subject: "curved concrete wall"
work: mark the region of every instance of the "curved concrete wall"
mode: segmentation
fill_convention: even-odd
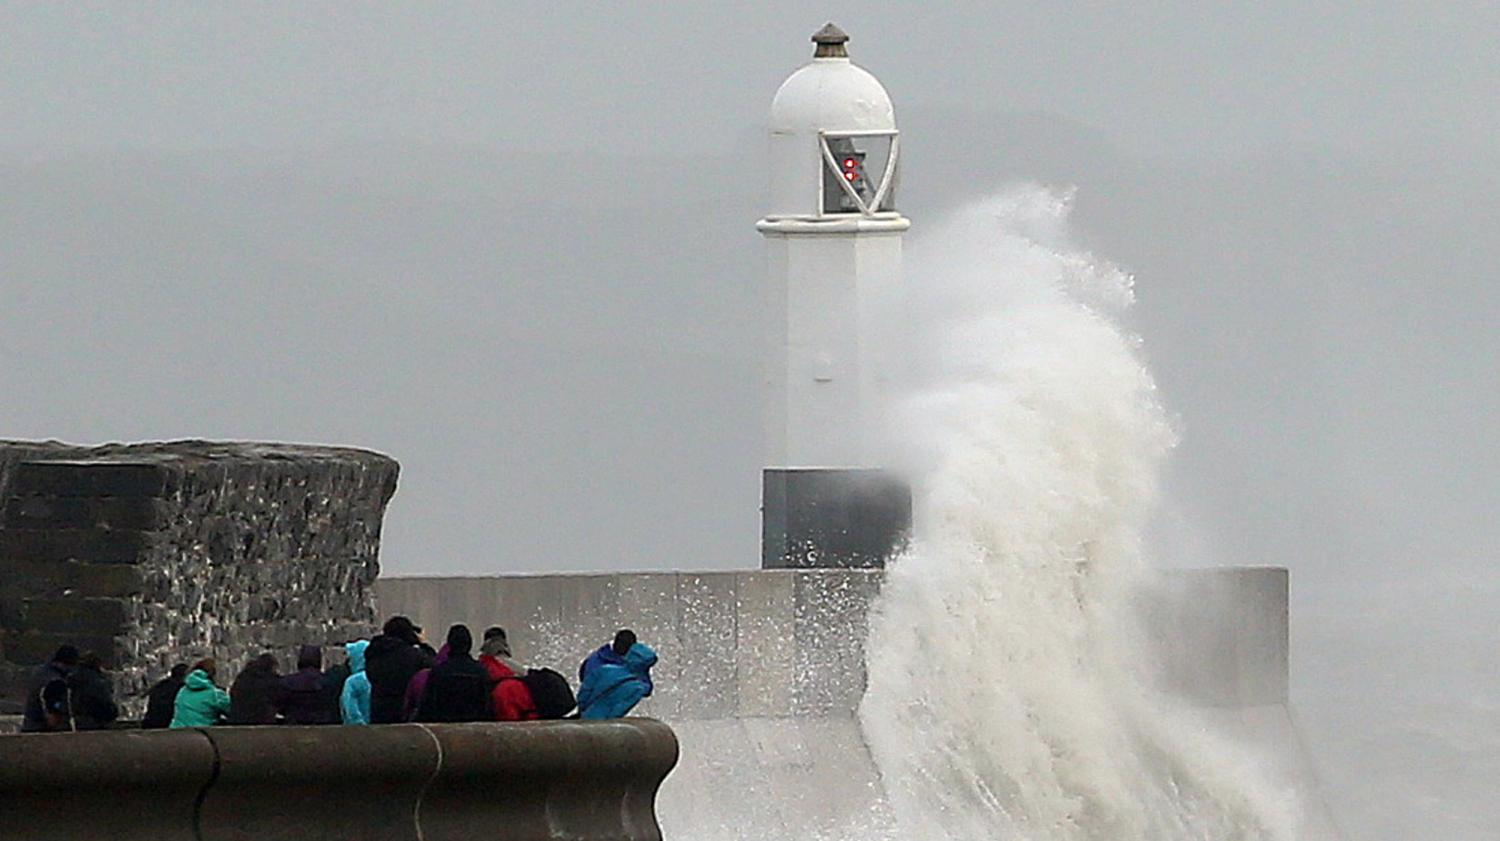
[[[658,789],[678,758],[677,738],[664,723],[633,718],[625,721],[313,728],[275,727],[26,735],[0,738],[0,815],[4,816],[3,836],[39,841],[105,838],[128,841],[454,841],[479,837],[515,841],[567,838],[579,841],[661,841],[653,806]]]

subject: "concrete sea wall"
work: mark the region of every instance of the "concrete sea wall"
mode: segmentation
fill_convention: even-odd
[[[82,448],[50,443],[0,442],[0,713],[19,710],[28,671],[65,642],[105,656],[126,714],[139,714],[144,691],[177,660],[214,656],[224,674],[233,676],[248,657],[269,649],[288,659],[298,644],[334,645],[370,633],[375,619],[373,593],[383,512],[395,489],[399,466],[386,456],[360,450],[275,444],[186,442]]]
[[[409,615],[436,637],[451,623],[505,626],[520,660],[569,672],[619,627],[631,627],[661,653],[654,696],[642,705],[641,712],[670,722],[682,743],[682,763],[662,787],[658,812],[665,836],[703,841],[748,841],[864,838],[875,841],[892,838],[895,822],[854,714],[865,687],[864,653],[867,615],[884,573],[867,569],[805,569],[728,572],[380,579],[376,584],[380,613]],[[1180,693],[1230,721],[1284,722],[1287,653],[1286,570],[1271,568],[1176,571],[1141,597],[1163,660],[1162,678]],[[1269,752],[1289,744],[1288,730],[1271,727],[1238,732]]]
[[[647,702],[646,713],[670,721],[716,718],[852,715],[863,693],[866,617],[884,574],[867,568],[693,573],[660,573],[380,579],[376,585],[381,615],[407,614],[438,638],[449,623],[464,622],[476,631],[494,623],[506,627],[520,659],[566,672],[620,627],[631,627],[661,654],[657,694]],[[1286,570],[1275,568],[1229,568],[1164,572],[1161,586],[1146,593],[1147,634],[1158,644],[1164,681],[1181,694],[1198,703],[1227,707],[1282,703],[1286,700],[1288,655]]]
[[[106,838],[123,841],[460,841],[481,837],[506,841],[659,841],[662,836],[653,811],[658,787],[676,762],[678,747],[672,731],[660,722],[635,719],[611,722],[546,722],[506,725],[396,725],[376,727],[228,727],[167,731],[128,731],[0,737],[0,813],[5,816],[3,836],[39,841]]]

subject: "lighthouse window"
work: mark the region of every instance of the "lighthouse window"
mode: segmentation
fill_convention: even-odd
[[[824,214],[866,214],[895,210],[893,182],[894,173],[893,158],[895,139],[894,134],[840,134],[826,133],[821,139],[824,168],[822,190],[822,210]]]

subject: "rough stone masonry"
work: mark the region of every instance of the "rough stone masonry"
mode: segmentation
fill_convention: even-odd
[[[221,683],[230,679],[248,658],[268,649],[287,662],[299,644],[333,645],[371,633],[375,619],[373,600],[383,513],[396,488],[399,464],[384,455],[355,449],[280,444],[185,442],[79,447],[56,443],[0,442],[0,713],[20,711],[27,674],[63,643],[98,652],[108,660],[125,713],[140,714],[146,690],[175,662],[209,655],[219,659]]]

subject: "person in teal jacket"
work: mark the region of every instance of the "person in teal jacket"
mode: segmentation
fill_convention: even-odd
[[[365,652],[370,643],[366,640],[358,640],[344,645],[351,674],[344,684],[340,701],[341,718],[344,724],[353,725],[366,725],[370,724],[371,706],[371,689],[369,680],[365,670]]]
[[[216,663],[211,657],[198,662],[189,673],[182,688],[178,693],[174,705],[174,714],[169,726],[173,729],[212,726],[219,723],[228,715],[230,707],[230,695],[215,685]]]
[[[637,642],[631,646],[620,662],[600,662],[587,669],[577,695],[580,718],[592,720],[624,717],[644,698],[652,693],[650,670],[658,660],[657,654],[647,645]]]

